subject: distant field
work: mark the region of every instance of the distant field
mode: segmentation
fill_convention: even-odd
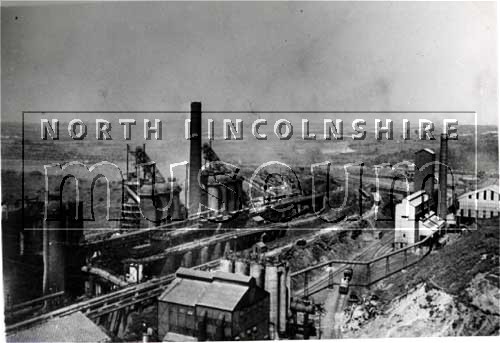
[[[364,141],[353,141],[348,132],[344,132],[344,140],[323,141],[325,140],[306,141],[301,138],[300,125],[290,141],[279,141],[267,127],[268,141],[260,141],[251,136],[246,135],[242,141],[225,141],[216,129],[216,139],[211,145],[220,158],[241,168],[243,174],[249,177],[260,164],[270,161],[279,161],[289,164],[302,177],[309,177],[311,163],[330,161],[337,168],[333,175],[341,172],[344,164],[362,161],[369,167],[381,163],[396,163],[405,160],[413,160],[415,152],[423,148],[432,148],[439,155],[439,139],[434,141],[422,141],[415,139],[403,142],[395,132],[394,141],[377,141],[371,132]],[[39,124],[27,123],[25,129],[25,195],[32,197],[42,194],[44,187],[44,165],[51,163],[63,163],[73,161],[80,161],[90,165],[105,160],[116,164],[124,170],[126,157],[126,142],[134,147],[145,142],[141,134],[133,135],[132,140],[128,142],[120,138],[122,127],[114,128],[115,135],[113,141],[96,141],[94,129],[89,125],[87,138],[82,141],[71,141],[61,124],[61,141],[41,140]],[[13,202],[21,197],[21,162],[22,132],[20,123],[2,123],[2,200]],[[171,163],[181,162],[189,159],[189,145],[183,136],[183,118],[177,118],[171,122],[163,134],[163,141],[147,141],[146,149],[151,158],[156,161],[159,169],[166,176],[170,175],[169,167]],[[476,160],[474,126],[461,126],[459,133],[459,141],[449,141],[449,162],[453,169],[474,174]],[[496,127],[478,127],[477,146],[478,170],[493,175],[498,175],[498,138],[493,134],[484,134],[496,130]],[[178,169],[175,174],[180,183],[184,187],[185,171]],[[316,133],[321,132],[321,126],[317,124],[310,129]],[[143,129],[138,125],[139,132]]]

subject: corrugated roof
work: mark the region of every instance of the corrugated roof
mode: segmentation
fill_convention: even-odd
[[[219,271],[213,273],[202,271],[198,271],[184,268],[180,268],[176,274],[177,278],[171,283],[158,299],[162,301],[193,307],[197,305],[217,308],[230,311],[234,309],[252,284],[252,277],[244,275]]]
[[[161,301],[170,302],[183,305],[194,307],[205,292],[206,288],[212,283],[206,281],[189,279],[185,279],[181,277],[179,277],[174,280],[160,296],[159,299]]]
[[[94,323],[81,312],[77,312],[70,315],[59,318],[55,318],[33,327],[7,335],[6,340],[8,342],[96,342],[111,342],[110,338],[99,326]]]
[[[199,306],[203,306],[216,308],[224,310],[231,311],[235,309],[239,302],[248,290],[248,286],[232,283],[221,281],[214,281],[206,290],[204,294],[201,298],[198,303]]]

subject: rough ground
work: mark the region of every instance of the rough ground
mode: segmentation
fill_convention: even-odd
[[[387,279],[377,285],[377,289],[373,290],[381,298],[380,315],[370,318],[360,318],[345,322],[343,337],[347,338],[374,337],[397,337],[495,335],[499,335],[500,321],[499,250],[499,233],[498,220],[480,223],[479,230],[458,235],[449,241],[447,245],[434,252],[419,264],[403,273]]]

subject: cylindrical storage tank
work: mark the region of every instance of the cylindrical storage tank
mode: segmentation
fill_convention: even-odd
[[[182,263],[183,267],[188,268],[192,267],[193,265],[193,255],[191,251],[189,251],[184,255]]]
[[[210,185],[206,188],[208,188],[208,205],[210,209],[214,211],[218,211],[220,207],[219,206],[219,193],[218,186],[214,185]]]
[[[220,260],[220,270],[224,272],[232,273],[233,271],[233,261],[229,259],[225,259],[225,258]]]
[[[226,255],[230,253],[232,251],[231,248],[230,242],[226,242],[224,250],[224,255]]]
[[[271,264],[267,264],[265,268],[265,281],[264,288],[270,295],[270,308],[269,319],[270,323],[274,325],[275,328],[277,328],[279,323],[278,316],[278,305],[279,291],[278,287],[279,285],[278,274],[278,270],[277,266]]]
[[[253,277],[256,281],[256,285],[259,287],[264,288],[264,267],[259,263],[255,261],[252,261],[250,265],[250,276]]]
[[[248,266],[247,261],[240,259],[235,261],[235,273],[241,274],[244,275],[248,275]]]
[[[227,184],[221,185],[219,187],[219,192],[221,200],[219,208],[224,211],[227,211],[228,209],[228,199],[230,199],[230,197],[227,193],[231,191],[227,188],[230,186],[226,183]]]
[[[222,255],[221,243],[219,242],[215,244],[212,254],[212,260],[214,260],[219,259]]]
[[[286,279],[287,277],[287,273],[286,268],[283,266],[279,268],[279,293],[280,291],[279,298],[279,322],[278,329],[279,333],[284,333],[286,330],[286,321],[288,304],[288,300],[287,293],[288,295],[287,287],[287,283]]]
[[[209,248],[210,247],[206,246],[202,248],[200,252],[200,264],[204,264],[208,262],[209,262]]]

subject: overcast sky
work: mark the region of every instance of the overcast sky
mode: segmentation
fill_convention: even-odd
[[[303,3],[299,2],[251,3],[230,2],[212,3],[110,3],[15,6],[2,2],[1,24],[2,120],[15,120],[23,110],[189,110],[190,101],[202,101],[206,110],[477,110],[479,124],[497,124],[497,68],[496,3],[404,2],[350,3],[332,2]]]

